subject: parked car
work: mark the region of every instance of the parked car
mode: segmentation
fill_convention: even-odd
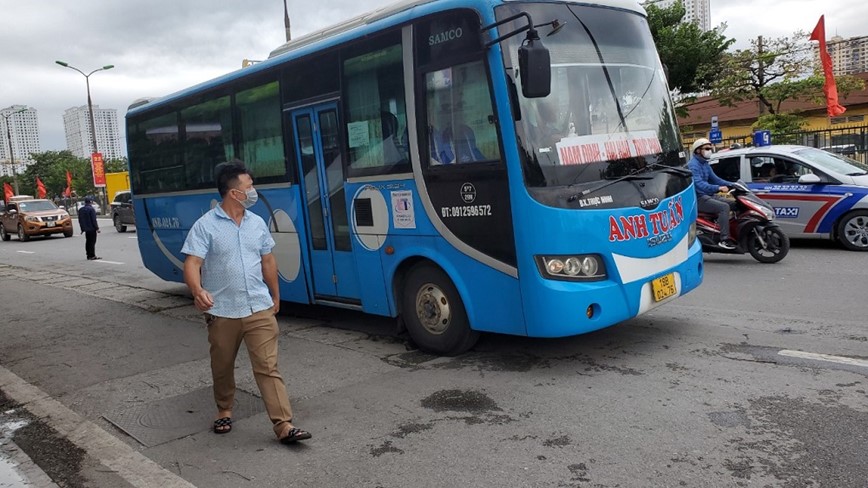
[[[101,214],[101,208],[99,204],[95,201],[94,200],[91,204],[93,208],[98,215]],[[85,204],[83,200],[75,203],[76,212],[78,212]]]
[[[111,215],[114,226],[118,232],[126,232],[128,225],[135,225],[135,216],[131,192],[128,190],[117,192],[113,200],[110,205],[111,209]]]
[[[59,209],[52,201],[41,199],[32,199],[28,200],[12,198],[6,205],[0,216],[0,239],[8,242],[11,238],[10,232],[17,233],[19,240],[28,241],[32,236],[62,233],[66,237],[71,237],[74,233],[71,216],[64,210]]]
[[[731,150],[714,154],[711,163],[713,171],[722,178],[731,181],[742,180],[755,193],[774,207],[778,224],[789,237],[835,239],[848,249],[858,251],[868,251],[868,165],[838,154],[811,147],[795,145],[774,145]]]

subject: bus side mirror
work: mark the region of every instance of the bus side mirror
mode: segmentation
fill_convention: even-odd
[[[522,93],[525,98],[539,98],[549,96],[551,89],[551,63],[549,50],[543,46],[534,29],[528,33],[525,43],[518,50],[519,66],[522,89]]]

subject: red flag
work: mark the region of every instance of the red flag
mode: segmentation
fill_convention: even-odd
[[[811,34],[810,40],[814,40],[819,41],[819,53],[825,77],[824,92],[826,99],[828,116],[834,117],[844,113],[846,109],[838,103],[837,87],[834,79],[832,61],[826,47],[824,20],[824,15],[821,16],[815,28]]]
[[[69,171],[67,169],[66,174],[67,186],[63,193],[63,197],[69,198],[71,194],[71,191],[72,177]]]
[[[41,198],[39,199],[45,198],[47,192],[45,187],[43,183],[39,177],[36,177],[37,198]]]
[[[12,187],[8,182],[4,182],[4,193],[5,201],[8,203],[14,195],[15,195]]]

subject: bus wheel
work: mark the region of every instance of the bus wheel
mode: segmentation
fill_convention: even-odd
[[[408,332],[412,339],[420,349],[437,354],[450,355],[461,354],[473,346],[478,339],[479,333],[471,330],[463,303],[454,285],[446,274],[439,268],[431,264],[423,263],[414,266],[407,274],[402,300],[402,311]]]

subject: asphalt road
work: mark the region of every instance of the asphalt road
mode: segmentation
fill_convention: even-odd
[[[281,316],[281,368],[293,402],[296,423],[314,434],[313,440],[290,449],[275,442],[262,409],[237,419],[232,433],[219,436],[210,433],[209,372],[204,328],[180,285],[161,282],[140,267],[133,233],[118,234],[106,224],[96,246],[102,261],[85,261],[82,237],[0,243],[0,307],[0,388],[8,398],[29,399],[25,408],[0,397],[1,411],[29,418],[33,427],[20,429],[13,439],[51,478],[71,486],[192,486],[205,487],[332,486],[553,486],[620,487],[679,486],[866,487],[868,475],[868,327],[864,322],[868,254],[844,251],[832,244],[797,242],[784,262],[763,266],[746,256],[706,255],[704,284],[695,292],[646,315],[603,331],[569,339],[539,340],[487,334],[473,351],[456,358],[438,358],[417,352],[393,331],[392,321],[348,312],[285,304]],[[242,398],[255,411],[257,390],[243,351],[236,369]]]

